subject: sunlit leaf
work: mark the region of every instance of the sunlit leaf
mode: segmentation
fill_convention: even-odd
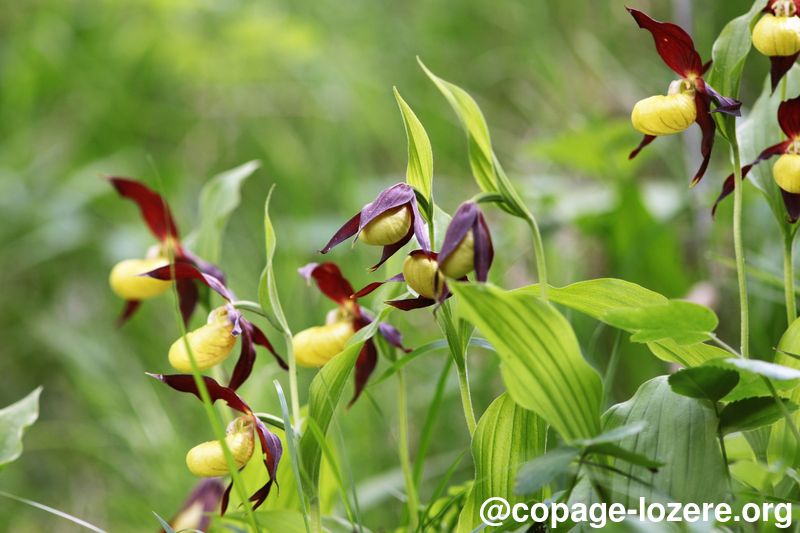
[[[605,314],[603,320],[613,326],[634,332],[630,339],[635,342],[650,342],[668,339],[673,341],[680,345],[695,344],[709,339],[711,334],[718,324],[718,320],[714,312],[703,306],[691,302],[678,300],[671,300],[667,303],[633,308],[622,308],[609,311]]]
[[[689,397],[717,402],[727,395],[739,383],[739,376],[737,372],[717,367],[703,366],[680,370],[669,377],[669,383],[675,393]]]
[[[282,331],[288,335],[290,331],[280,301],[274,274],[273,263],[277,241],[276,234],[269,213],[270,202],[274,189],[274,184],[270,189],[265,201],[264,212],[265,245],[266,253],[266,263],[259,280],[258,293],[259,304],[269,320],[276,329]]]
[[[43,387],[38,387],[22,399],[0,410],[0,469],[20,456],[23,450],[22,439],[25,429],[30,426],[37,420],[39,412],[39,397]]]
[[[432,197],[433,157],[431,145],[425,129],[411,108],[401,96],[398,90],[394,87],[394,94],[401,112],[406,132],[408,147],[408,163],[406,177],[407,183],[422,193],[426,200],[430,202]]]
[[[505,393],[492,402],[481,418],[473,435],[472,452],[475,465],[475,479],[459,518],[458,532],[471,532],[482,523],[479,511],[482,503],[490,497],[503,497],[512,504],[524,500],[514,493],[514,484],[518,469],[528,461],[544,453],[546,440],[547,428],[543,420],[532,412],[517,405],[509,394]],[[541,499],[541,493],[537,497]]]
[[[778,420],[772,428],[768,448],[768,454],[770,461],[779,460],[796,468],[800,465],[800,445],[785,420]],[[800,372],[800,360],[787,354],[800,352],[800,317],[790,324],[778,343],[775,359],[775,363],[796,370]],[[792,401],[800,405],[800,387],[795,387],[787,397]],[[800,424],[800,412],[796,412],[791,415],[795,425]],[[782,383],[776,381],[776,385]]]
[[[727,404],[720,413],[720,430],[724,434],[755,429],[774,423],[782,417],[782,409],[772,396],[747,398]],[[782,399],[785,408],[790,412],[797,410],[797,404],[788,400]]]
[[[240,190],[245,180],[255,172],[260,166],[260,162],[254,160],[215,176],[204,185],[200,193],[199,214],[199,226],[186,240],[189,245],[202,258],[213,263],[219,262],[225,228],[231,215],[239,205],[241,200]]]
[[[540,415],[568,441],[596,436],[600,432],[599,414],[602,395],[602,386],[598,374],[583,358],[575,335],[570,325],[556,309],[535,296],[521,292],[507,292],[487,284],[454,283],[451,288],[462,306],[465,318],[478,328],[494,347],[502,362],[502,375],[510,395],[516,402]]]
[[[780,364],[754,359],[728,358],[724,362],[735,367],[773,380],[786,381],[800,379],[800,369],[794,368]]]
[[[587,447],[599,444],[612,443],[617,442],[624,438],[633,436],[642,432],[646,426],[646,422],[642,421],[638,421],[627,425],[615,427],[589,439],[580,440],[575,443],[581,446]]]

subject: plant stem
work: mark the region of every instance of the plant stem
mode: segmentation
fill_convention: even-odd
[[[531,213],[526,213],[526,220],[531,230],[533,238],[534,250],[536,258],[537,270],[539,281],[541,298],[546,301],[548,297],[548,279],[546,261],[542,236],[537,222]]]
[[[716,401],[711,401],[717,422],[717,436],[719,443],[728,486],[729,496],[732,495],[733,491],[732,481],[728,459],[727,451],[724,439],[719,422],[720,418],[719,408]]]
[[[468,377],[468,371],[466,363],[466,357],[464,357],[463,365],[456,365],[459,381],[459,386],[463,410],[470,435],[471,437],[474,433],[477,425],[471,398],[471,392]]]
[[[745,358],[749,358],[749,311],[742,231],[743,183],[740,154],[735,132],[730,143],[734,177],[734,196],[733,227],[734,247],[737,270],[737,277],[739,290],[740,316],[740,353]]]
[[[784,291],[786,303],[787,325],[791,325],[797,316],[796,305],[794,280],[793,249],[794,232],[791,228],[784,231],[784,246],[783,250],[784,268]]]
[[[397,397],[398,415],[398,434],[399,456],[403,472],[406,487],[407,503],[409,516],[408,531],[415,531],[418,523],[418,510],[419,506],[410,457],[406,387],[406,383],[404,370],[397,371],[398,385]]]
[[[297,378],[297,371],[296,360],[293,348],[293,339],[290,331],[286,330],[284,333],[285,344],[287,352],[289,381],[290,397],[292,412],[293,424],[295,432],[300,434],[301,422],[301,413],[299,399],[299,392]]]

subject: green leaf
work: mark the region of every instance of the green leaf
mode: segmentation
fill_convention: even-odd
[[[545,422],[532,412],[516,404],[508,394],[504,393],[492,402],[479,421],[472,440],[472,452],[475,465],[475,480],[470,490],[460,516],[457,531],[462,532],[470,532],[482,523],[479,511],[482,503],[490,497],[503,497],[513,504],[524,500],[514,494],[514,481],[518,470],[523,464],[544,453],[547,429]],[[540,493],[536,499],[542,499]]]
[[[742,370],[775,380],[783,381],[787,381],[800,379],[800,370],[795,368],[765,361],[753,359],[727,358],[725,363]]]
[[[589,439],[576,441],[576,445],[587,447],[599,444],[612,443],[616,442],[624,438],[636,435],[642,432],[646,426],[645,421],[638,421],[631,424],[613,428]]]
[[[338,404],[346,383],[352,371],[362,346],[363,341],[347,348],[328,362],[313,379],[309,389],[308,414],[309,418],[313,419],[323,434],[326,434],[335,410]],[[300,439],[299,454],[303,462],[303,470],[310,482],[305,484],[306,493],[311,501],[315,500],[319,475],[322,451],[316,438],[311,431],[306,431]]]
[[[278,380],[273,381],[280,403],[285,435],[285,441],[287,446],[296,488],[301,507],[304,511],[303,515],[305,520],[304,524],[306,531],[310,530],[308,521],[306,517],[307,511],[307,505],[304,496],[303,482],[301,468],[301,459],[298,454],[297,445],[297,439],[292,425],[286,400],[283,390]]]
[[[650,342],[668,339],[673,341],[680,345],[695,344],[709,339],[711,334],[718,324],[718,319],[713,311],[701,305],[686,301],[676,300],[671,300],[664,304],[654,305],[627,309],[623,308],[608,311],[604,316],[604,321],[615,327],[636,332],[630,337],[633,342]]]
[[[393,91],[402,115],[406,133],[408,146],[408,163],[406,177],[407,183],[422,193],[426,200],[430,203],[432,196],[433,162],[433,155],[430,140],[423,126],[411,108],[405,101],[395,86]]]
[[[520,405],[537,413],[556,429],[567,442],[592,437],[600,432],[599,413],[602,400],[602,385],[598,374],[583,358],[575,335],[570,325],[556,309],[536,296],[519,292],[508,292],[488,284],[453,283],[451,288],[463,310],[464,318],[477,327],[494,347],[502,362],[502,375],[510,395]]]
[[[730,21],[723,29],[714,43],[712,50],[712,67],[705,80],[716,90],[723,95],[733,98],[738,98],[740,84],[745,63],[751,47],[751,32],[758,16],[766,4],[768,0],[756,0],[748,12]],[[720,128],[720,134],[727,139],[731,139],[736,120],[732,116],[715,113],[714,117]]]
[[[587,447],[585,450],[587,454],[597,454],[618,459],[624,462],[643,467],[653,472],[657,471],[664,463],[654,460],[643,454],[634,452],[624,448],[616,444],[608,442],[603,442]]]
[[[673,393],[665,375],[645,382],[629,401],[611,407],[604,416],[604,428],[613,428],[641,421],[647,424],[642,433],[624,438],[618,443],[621,448],[654,460],[665,465],[655,473],[642,466],[631,464],[622,459],[615,460],[613,466],[629,475],[646,481],[651,486],[644,486],[633,479],[614,476],[609,479],[609,487],[615,500],[627,505],[636,505],[640,496],[653,501],[669,497],[678,502],[720,502],[726,497],[725,470],[716,434],[717,420],[715,413],[707,404]]]
[[[273,263],[277,241],[276,234],[269,213],[270,202],[275,186],[273,185],[270,189],[265,201],[264,214],[265,245],[266,255],[266,263],[259,280],[258,293],[259,304],[270,322],[274,327],[288,336],[291,332],[285,317],[280,301],[274,274]]]
[[[750,430],[769,425],[780,419],[783,415],[780,407],[772,396],[747,398],[730,403],[725,406],[720,414],[720,430],[724,434]],[[791,412],[797,409],[797,404],[788,400],[782,399],[785,407]]]
[[[23,449],[22,440],[25,429],[30,426],[37,420],[39,412],[39,398],[43,387],[38,387],[22,399],[0,410],[0,469],[20,457]]]
[[[665,296],[630,282],[613,278],[601,278],[575,283],[561,288],[551,287],[548,292],[549,300],[588,315],[605,323],[608,315],[618,311],[627,311],[648,306],[667,305],[670,301]],[[664,339],[647,343],[648,347],[655,356],[663,360],[680,364],[684,366],[698,366],[710,360],[729,357],[729,353],[717,347],[705,344],[696,344],[689,346],[683,346],[670,339]],[[515,290],[519,293],[539,296],[541,290],[537,284]]]
[[[795,468],[800,467],[800,444],[796,440],[791,430],[787,425],[785,420],[779,420],[772,428],[768,448],[768,455],[770,462],[780,461]],[[786,353],[800,353],[800,317],[790,324],[777,345],[775,363],[800,371],[800,361]],[[800,404],[800,387],[795,387],[788,396],[794,402]],[[791,416],[795,424],[800,424],[800,413],[796,412]],[[776,385],[781,383],[777,381]]]
[[[712,366],[700,366],[702,367],[687,368],[679,371],[669,377],[669,383],[675,393],[692,398],[708,400],[714,402],[719,401],[735,388],[739,381],[739,374],[734,371]]]
[[[199,216],[199,227],[187,239],[192,245],[193,250],[204,259],[213,263],[219,262],[224,231],[230,216],[240,203],[240,190],[245,180],[255,172],[260,166],[260,161],[254,160],[217,175],[204,185],[200,193]]]
[[[516,481],[515,492],[520,495],[530,495],[536,493],[549,484],[559,476],[570,472],[572,463],[580,454],[580,449],[572,447],[560,447],[547,452],[527,463],[520,469]]]

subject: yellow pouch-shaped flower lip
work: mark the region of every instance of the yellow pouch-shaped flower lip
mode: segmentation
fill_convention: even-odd
[[[418,294],[423,297],[436,300],[444,288],[444,278],[439,270],[438,264],[435,258],[428,254],[424,253],[411,253],[405,258],[402,271],[406,284]]]
[[[379,215],[363,227],[358,237],[359,241],[372,246],[384,246],[391,245],[400,241],[408,234],[412,224],[412,217],[410,209],[406,204],[386,211]]]
[[[317,326],[306,329],[295,334],[292,341],[295,358],[298,365],[312,368],[321,367],[344,349],[347,342],[355,333],[354,325],[351,320],[340,320],[321,326]]]
[[[697,110],[693,92],[682,92],[674,94],[653,96],[637,102],[632,111],[631,120],[635,129],[646,135],[658,136],[674,134],[684,131],[694,123],[697,117]]]
[[[215,440],[202,443],[190,449],[186,456],[186,463],[189,470],[195,475],[201,477],[210,477],[223,476],[229,473],[228,466],[221,443]],[[250,459],[254,450],[254,426],[249,415],[238,419],[231,423],[228,433],[225,438],[226,443],[232,455],[237,468],[242,468]]]
[[[198,369],[203,371],[222,363],[230,355],[237,339],[233,334],[233,324],[229,318],[227,308],[223,306],[212,311],[206,324],[195,330],[187,333],[186,338],[196,362]],[[183,338],[179,338],[171,345],[168,357],[170,363],[176,370],[187,373],[192,371],[191,361]]]
[[[800,51],[800,19],[796,16],[776,16],[770,13],[766,13],[759,20],[753,28],[752,37],[753,46],[761,53],[770,57],[779,57],[792,56]]]
[[[114,293],[127,301],[136,301],[150,299],[159,296],[168,290],[171,285],[171,281],[164,281],[141,275],[152,270],[168,265],[169,261],[165,258],[148,258],[144,259],[130,259],[119,262],[112,268],[109,278],[109,284]]]
[[[800,193],[800,155],[796,154],[782,154],[773,166],[773,176],[778,186],[786,192],[796,194]]]

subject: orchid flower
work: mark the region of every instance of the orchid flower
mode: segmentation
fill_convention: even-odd
[[[791,68],[800,54],[800,17],[798,13],[800,9],[800,0],[769,0],[762,16],[753,28],[752,33],[752,43],[757,50],[770,58],[771,66],[771,85],[773,92],[781,79]]]

